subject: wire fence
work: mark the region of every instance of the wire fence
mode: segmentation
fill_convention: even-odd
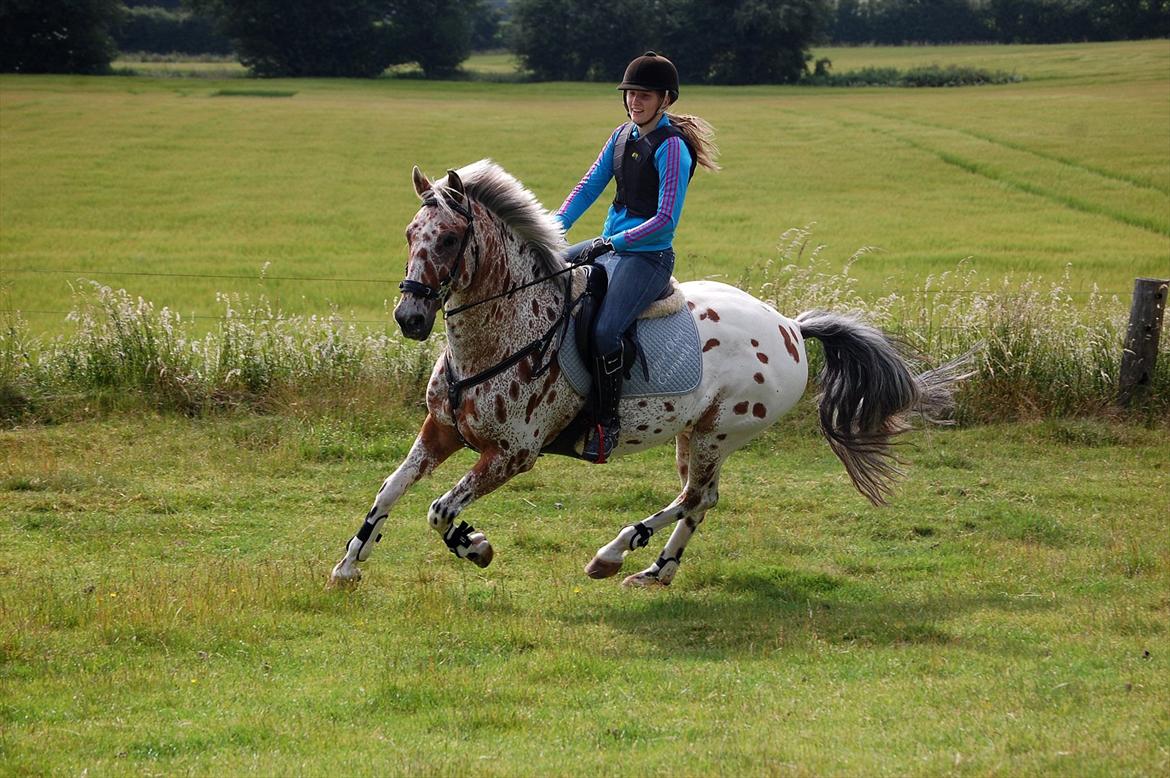
[[[4,275],[29,274],[73,276],[96,281],[106,277],[140,277],[197,280],[223,280],[257,282],[285,282],[315,284],[344,284],[389,285],[397,289],[397,280],[383,278],[272,275],[267,273],[247,274],[186,273],[101,269],[97,270],[20,268],[4,268]],[[948,289],[922,287],[914,288],[886,288],[879,289],[856,289],[855,294],[865,297],[887,297],[894,294],[907,299],[930,297],[970,298],[989,295],[1005,299],[1034,297],[1036,292],[1020,293],[1005,292],[1002,288]],[[1073,299],[1110,298],[1128,299],[1133,290],[1060,290],[1060,295]],[[9,299],[6,308],[11,311],[18,310],[22,317],[67,317],[75,311],[16,308]],[[387,324],[388,318],[373,319],[332,316],[337,321],[348,324]],[[182,318],[197,321],[226,321],[229,317],[220,315],[184,313]],[[252,321],[281,321],[289,316],[273,316],[269,317],[247,316]]]

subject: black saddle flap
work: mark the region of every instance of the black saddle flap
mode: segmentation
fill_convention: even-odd
[[[578,351],[588,363],[588,355],[592,354],[592,336],[594,320],[607,291],[608,285],[608,275],[602,267],[594,265],[586,266],[587,277],[585,294],[583,297],[575,319],[575,337]]]
[[[608,289],[608,273],[601,267],[592,264],[586,268],[587,274],[586,291],[583,296],[575,318],[574,335],[579,353],[584,361],[592,367],[594,321]],[[623,350],[622,369],[627,380],[635,363],[640,356],[644,373],[649,379],[647,362],[637,338],[637,319],[623,334]]]

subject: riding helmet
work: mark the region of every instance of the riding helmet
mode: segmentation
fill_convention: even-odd
[[[679,77],[676,67],[670,60],[650,50],[643,55],[630,62],[626,69],[622,83],[618,86],[618,90],[627,90],[664,91],[670,94],[672,102],[677,101],[679,94]]]

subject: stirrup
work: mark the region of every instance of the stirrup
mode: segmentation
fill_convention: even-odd
[[[582,453],[583,457],[591,461],[595,464],[605,464],[617,445],[620,434],[620,427],[615,420],[612,424],[597,423],[592,429]]]

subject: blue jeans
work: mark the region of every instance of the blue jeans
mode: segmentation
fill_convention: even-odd
[[[622,347],[622,335],[645,308],[665,291],[673,270],[675,257],[672,249],[657,251],[626,251],[607,254],[595,260],[595,264],[602,266],[608,274],[608,290],[601,309],[596,318],[594,333],[594,348],[598,355],[611,354]],[[589,240],[573,245],[567,252],[568,261],[572,261],[593,242]]]

